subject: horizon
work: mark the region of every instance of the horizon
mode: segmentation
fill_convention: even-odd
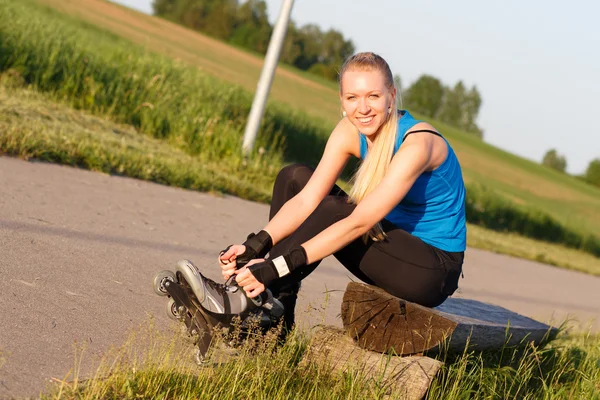
[[[600,157],[600,135],[594,135],[593,107],[600,96],[600,81],[595,77],[600,68],[600,56],[590,51],[600,45],[600,34],[593,35],[594,17],[600,10],[600,4],[576,0],[568,9],[576,18],[565,18],[565,11],[557,1],[549,2],[534,1],[527,4],[513,0],[499,4],[481,3],[471,0],[440,4],[430,1],[401,4],[392,0],[381,0],[369,3],[355,2],[337,8],[334,2],[320,3],[316,0],[294,1],[291,18],[297,25],[316,24],[323,30],[336,29],[355,44],[355,51],[372,51],[387,59],[394,74],[399,74],[404,90],[424,74],[435,76],[446,86],[454,86],[460,79],[468,87],[477,86],[483,100],[476,123],[484,132],[483,141],[494,146],[539,164],[547,150],[554,149],[567,160],[566,173],[582,176],[592,160]],[[151,0],[111,0],[118,3],[152,15]],[[265,0],[270,22],[274,23],[280,12],[281,0]],[[364,22],[375,21],[380,30],[372,29],[352,19],[359,14]],[[397,31],[409,39],[398,40],[389,33]],[[404,62],[407,53],[411,61]],[[405,13],[411,18],[400,18]],[[383,4],[388,12],[382,13]]]

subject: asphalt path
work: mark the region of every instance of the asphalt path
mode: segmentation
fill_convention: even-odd
[[[158,270],[171,268],[178,259],[187,258],[194,261],[210,277],[218,279],[220,275],[216,260],[219,250],[231,243],[238,243],[250,232],[260,229],[267,220],[268,206],[229,196],[218,196],[56,165],[0,157],[0,275],[3,279],[3,289],[0,294],[0,398],[38,397],[53,378],[62,379],[74,365],[75,347],[85,345],[86,349],[82,362],[82,374],[86,374],[87,359],[100,357],[112,346],[123,344],[129,331],[152,318],[162,327],[172,323],[165,315],[165,299],[154,295],[151,281]],[[600,331],[600,278],[514,258],[469,248],[457,297],[476,299],[505,307],[543,322],[557,324],[570,317],[595,331]],[[298,309],[299,324],[304,328],[320,322],[341,326],[339,311],[343,291],[351,276],[331,256],[305,280]]]

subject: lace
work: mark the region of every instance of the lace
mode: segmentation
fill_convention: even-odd
[[[228,287],[229,289],[229,286],[225,284],[218,283],[210,279],[206,278],[204,278],[205,282],[218,293],[223,296],[224,296],[229,292]]]

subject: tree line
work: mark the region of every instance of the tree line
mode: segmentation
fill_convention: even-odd
[[[267,6],[264,0],[250,0],[243,2],[236,0],[153,0],[152,6],[155,15],[169,20],[233,44],[262,54],[266,53],[273,29],[268,20]],[[333,29],[322,31],[317,25],[311,24],[299,26],[292,20],[289,25],[279,61],[316,75],[332,80],[337,80],[339,70],[345,59],[356,52],[352,41],[344,37],[342,33]],[[475,123],[482,100],[476,86],[469,89],[460,81],[452,88],[444,86],[437,78],[428,75],[424,75],[409,87],[403,96],[405,106],[428,117],[434,118],[482,138],[483,132]],[[401,90],[400,77],[395,75],[396,86]]]
[[[426,116],[448,124],[483,139],[483,130],[477,126],[476,121],[482,101],[481,96],[475,85],[468,89],[462,81],[457,82],[453,87],[449,87],[442,84],[441,80],[429,75],[423,75],[409,87],[404,94],[404,101],[407,107]]]
[[[565,156],[558,153],[556,149],[550,149],[545,154],[542,160],[542,164],[548,167],[563,173],[566,173],[567,162]],[[600,158],[596,158],[589,163],[583,175],[576,177],[590,184],[600,187]]]
[[[268,20],[267,6],[264,0],[250,0],[243,2],[236,0],[153,0],[153,14],[233,44],[262,54],[266,53],[273,28]],[[336,81],[338,71],[344,60],[355,52],[355,46],[351,40],[344,38],[342,33],[334,29],[323,31],[316,25],[312,24],[297,26],[294,21],[290,21],[279,61],[300,69]]]

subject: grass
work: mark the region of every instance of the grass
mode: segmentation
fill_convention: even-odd
[[[100,361],[95,374],[86,379],[73,370],[63,379],[53,379],[56,383],[43,394],[41,399],[126,399],[145,398],[168,399],[238,399],[242,398],[263,399],[382,399],[395,397],[379,384],[379,375],[369,376],[366,372],[356,368],[344,373],[332,371],[327,365],[302,362],[303,355],[310,343],[310,336],[295,331],[282,346],[276,344],[274,333],[259,339],[240,343],[234,348],[223,346],[228,337],[218,339],[208,363],[200,368],[192,362],[192,347],[181,334],[149,328],[134,333],[124,345],[112,351]],[[600,337],[587,334],[566,335],[563,331],[553,342],[538,346],[531,344],[520,347],[505,347],[495,352],[480,353],[469,351],[453,355],[444,353],[431,356],[445,363],[432,382],[426,398],[431,399],[596,399],[600,399]]]
[[[36,159],[84,168],[105,173],[127,176],[190,189],[219,193],[226,193],[269,203],[272,189],[272,177],[279,167],[268,159],[255,158],[247,162],[220,162],[191,155],[160,140],[140,134],[130,126],[111,122],[52,100],[48,95],[21,87],[19,82],[14,83],[15,78],[0,74],[0,148],[6,154],[26,159]],[[469,224],[467,242],[469,246],[497,252],[600,276],[600,259],[585,252],[568,248],[560,245],[537,241],[511,233],[498,232]]]
[[[192,67],[150,53],[84,22],[70,19],[28,1],[19,5],[10,0],[0,0],[4,6],[0,66],[5,70],[3,79],[28,84],[75,108],[88,110],[94,114],[133,126],[137,132],[164,142],[135,148],[118,148],[113,137],[106,153],[95,151],[91,135],[78,135],[79,144],[65,141],[58,135],[36,138],[36,131],[7,130],[2,149],[7,153],[58,162],[200,190],[221,191],[265,202],[264,186],[289,157],[311,163],[317,159],[324,144],[329,127],[320,126],[318,121],[275,102],[269,103],[257,152],[250,162],[241,158],[239,143],[250,101],[249,93],[199,73]],[[499,230],[508,230],[585,250],[595,255],[600,254],[600,238],[592,236],[596,228],[583,223],[596,224],[594,203],[599,201],[592,188],[576,180],[564,180],[573,190],[560,192],[550,181],[553,172],[536,165],[548,177],[524,193],[517,184],[499,183],[500,190],[468,190],[469,204],[475,203],[466,217],[479,218],[478,223]],[[499,171],[510,174],[513,182],[520,183],[512,166],[528,164],[507,153],[492,148],[487,154],[506,159],[495,163],[481,180],[494,181],[493,173]],[[487,146],[477,139],[443,126],[448,137],[455,135],[455,148],[480,157]],[[535,193],[544,198],[556,191],[573,206],[570,215],[558,200],[536,200]],[[475,173],[465,168],[466,183],[482,184],[471,177],[486,169],[480,167]],[[157,146],[161,148],[154,159],[151,153]],[[182,163],[195,166],[187,169],[181,167]],[[573,216],[568,220],[561,219],[561,215]]]
[[[467,231],[467,244],[472,247],[521,258],[576,271],[582,272],[597,276],[600,276],[600,258],[594,256],[586,252],[572,249],[556,244],[538,241],[512,233],[498,232],[480,227],[472,224],[468,224]]]
[[[270,201],[271,180],[266,178],[264,172],[273,167],[258,158],[244,164],[220,163],[192,156],[157,139],[141,135],[129,126],[116,124],[50,101],[42,95],[31,90],[13,89],[0,86],[0,149],[7,154],[27,159],[29,158],[75,166],[101,172],[127,176],[190,189],[219,193],[228,193],[243,197],[249,197],[264,201]]]
[[[498,195],[529,208],[538,209],[549,214],[570,229],[581,232],[585,235],[600,233],[600,189],[584,183],[574,178],[505,152],[458,130],[435,121],[430,121],[448,138],[459,156],[466,182],[481,184],[493,188]],[[149,50],[181,60],[225,81],[235,83],[253,93],[262,65],[261,57],[232,47],[226,44],[160,19],[100,0],[88,0],[80,2],[65,0],[41,0],[39,1],[142,45]],[[289,68],[279,68],[271,94],[271,98],[324,121],[326,126],[325,133],[339,119],[340,109],[336,86],[322,81],[308,78],[299,71]]]

